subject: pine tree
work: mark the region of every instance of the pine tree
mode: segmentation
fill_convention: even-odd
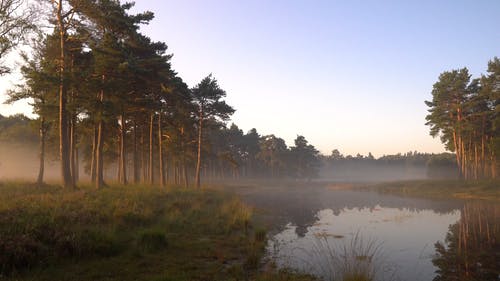
[[[210,75],[202,80],[198,85],[191,90],[194,102],[198,108],[197,117],[197,124],[198,138],[197,142],[198,146],[197,151],[197,158],[195,174],[195,183],[197,188],[200,188],[200,178],[202,155],[202,147],[204,139],[203,137],[204,129],[204,125],[207,119],[212,118],[218,119],[224,121],[228,119],[234,112],[233,108],[225,103],[222,99],[226,96],[226,92],[220,88],[216,80]]]

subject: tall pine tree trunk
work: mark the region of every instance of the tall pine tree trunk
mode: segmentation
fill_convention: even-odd
[[[164,187],[166,186],[165,178],[164,163],[163,155],[162,138],[162,132],[161,115],[161,111],[159,112],[158,121],[158,154],[160,182],[161,186]]]
[[[76,117],[73,113],[72,117],[71,115],[70,126],[70,169],[73,182],[73,186],[76,186],[76,173],[77,175],[76,166]]]
[[[185,156],[183,156],[183,160],[182,167],[183,171],[182,172],[184,180],[184,187],[187,188],[189,187],[189,183],[188,176],[187,166],[185,158]]]
[[[120,133],[120,180],[121,184],[125,185],[129,182],[127,180],[126,167],[127,162],[126,153],[126,124],[125,113],[122,113],[120,117],[121,128]]]
[[[64,187],[69,188],[73,188],[73,181],[71,175],[70,165],[69,144],[68,115],[66,106],[67,104],[67,93],[65,77],[66,70],[65,69],[65,56],[66,48],[65,44],[66,36],[66,25],[64,22],[64,16],[62,13],[63,5],[63,1],[59,0],[57,3],[57,8],[56,12],[60,38],[59,75],[59,147],[61,166],[62,179]]]
[[[142,179],[142,183],[146,183],[148,178],[147,168],[146,151],[145,134],[145,130],[143,125],[141,128],[140,148],[141,158]]]
[[[116,152],[118,156],[118,160],[116,164],[116,181],[119,183],[121,183],[121,167],[120,169],[121,161],[121,148],[120,144],[121,140],[121,133],[118,133],[117,138],[117,150]]]
[[[460,150],[459,143],[457,135],[456,130],[453,130],[452,137],[453,135],[453,142],[454,144],[456,161],[458,170],[459,178],[462,178],[461,158],[460,154]]]
[[[478,150],[476,142],[474,145],[474,178],[477,180],[479,176],[479,163]]]
[[[45,121],[44,117],[40,117],[39,139],[39,171],[37,179],[37,185],[39,186],[43,185],[44,175],[44,170],[45,150]]]
[[[103,173],[103,139],[104,127],[103,120],[100,120],[98,126],[98,139],[96,153],[96,188],[98,189],[102,188],[104,184]]]
[[[200,188],[200,181],[201,161],[201,152],[202,140],[203,120],[203,108],[204,107],[200,106],[199,113],[198,135],[198,141],[197,158],[197,162],[195,174],[195,183],[197,188]]]
[[[75,170],[74,170],[75,172],[73,176],[74,178],[75,183],[77,183],[79,180],[79,152],[78,145],[76,145],[75,150]]]
[[[154,184],[154,167],[153,162],[154,156],[153,158],[154,141],[153,137],[154,133],[153,131],[154,127],[154,111],[150,113],[149,143],[149,182],[150,184]]]
[[[175,185],[178,185],[179,183],[179,162],[177,158],[174,164],[174,181]]]
[[[187,168],[186,159],[186,155],[185,140],[184,136],[185,130],[183,125],[181,128],[181,135],[180,139],[181,143],[181,161],[182,171],[181,173],[184,180],[184,187],[187,188],[189,187],[188,175]]]
[[[483,133],[481,140],[481,168],[482,177],[486,177],[487,173],[486,157],[485,154],[485,141],[484,130]]]
[[[96,124],[94,124],[94,127],[92,141],[92,146],[91,165],[91,176],[91,182],[94,183],[95,183],[96,178],[97,154],[97,148],[98,132],[98,128]]]
[[[70,126],[69,130],[70,136],[69,134],[70,150],[70,170],[72,182],[73,187],[76,187],[77,180],[76,161],[76,150],[77,152],[76,143],[76,129],[77,117],[75,112],[71,112],[73,113],[69,113],[70,118],[69,121]],[[70,90],[70,103],[74,107],[76,106],[75,95],[75,89],[72,83]],[[70,66],[71,78],[74,82],[74,54],[71,54],[70,62]]]
[[[491,160],[491,177],[492,179],[496,179],[497,177],[497,160],[493,149],[491,149],[490,162]]]
[[[165,169],[165,183],[168,184],[170,180],[170,167],[169,163],[170,159],[168,152],[169,151],[165,151],[164,159]]]
[[[133,163],[134,179],[134,183],[137,184],[138,184],[140,180],[139,169],[138,161],[137,142],[137,126],[136,121],[134,118],[134,122],[133,141],[133,145],[134,149],[133,154]]]
[[[103,187],[104,183],[103,164],[104,164],[103,159],[103,150],[104,132],[103,107],[102,109],[104,98],[104,90],[101,90],[100,97],[100,114],[98,124],[97,144],[96,153],[96,188],[99,189]],[[103,80],[105,79],[103,75]]]

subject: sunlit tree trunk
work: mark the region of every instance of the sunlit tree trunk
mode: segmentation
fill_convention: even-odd
[[[186,158],[185,139],[184,137],[185,129],[183,125],[180,130],[180,134],[181,154],[181,161],[179,171],[179,183],[180,181],[181,176],[183,179],[185,188],[187,188],[189,185]]]
[[[70,170],[72,182],[73,187],[76,187],[77,180],[76,159],[77,148],[76,147],[76,129],[77,117],[75,112],[70,112],[72,113],[68,113],[70,117],[69,122],[70,126],[69,130],[70,136],[69,134],[70,148],[69,146],[70,152]],[[71,86],[70,91],[70,103],[76,108],[75,93],[74,86]],[[75,55],[71,54],[70,65],[71,78],[73,82],[74,76],[74,56]]]
[[[158,121],[158,155],[159,167],[160,179],[160,183],[162,187],[166,186],[165,178],[164,163],[163,155],[162,138],[162,134],[161,115],[161,111],[159,112]]]
[[[66,38],[66,26],[64,22],[64,15],[62,14],[63,4],[63,0],[58,0],[56,12],[57,20],[57,24],[59,29],[60,43],[59,70],[59,150],[60,154],[62,178],[64,187],[69,188],[73,188],[73,181],[71,175],[70,164],[69,143],[68,114],[66,106],[67,104],[67,93],[65,75],[66,71],[65,66],[65,56],[66,48],[65,44]]]
[[[487,172],[486,169],[487,165],[486,164],[485,147],[485,138],[484,133],[481,139],[481,168],[482,176],[485,177],[487,176]]]
[[[459,142],[457,136],[457,134],[455,130],[454,129],[452,134],[453,136],[453,141],[455,150],[455,154],[457,166],[458,167],[459,177],[462,178],[461,158],[460,155]]]
[[[197,188],[200,188],[200,180],[201,160],[201,152],[202,140],[203,120],[203,106],[200,105],[199,112],[198,136],[197,160],[195,175],[195,183]]]
[[[479,172],[479,166],[478,151],[477,144],[474,144],[474,177],[477,181]]]
[[[166,151],[164,156],[165,170],[165,180],[166,184],[168,184],[170,180],[170,159],[168,151]]]
[[[74,174],[73,176],[76,184],[79,180],[79,155],[78,142],[75,148],[75,165]]]
[[[40,116],[39,141],[39,171],[37,179],[37,185],[39,186],[43,185],[44,177],[45,147],[45,132],[46,130],[45,125],[45,121],[44,117]]]
[[[469,177],[467,169],[467,155],[465,149],[464,143],[462,139],[462,137],[460,142],[461,144],[461,155],[462,161],[461,165],[462,169],[462,173],[465,179],[468,179]]]
[[[121,144],[120,146],[121,140],[121,134],[120,132],[117,136],[117,150],[116,152],[118,156],[118,160],[116,164],[116,181],[119,183],[121,183],[121,155]]]
[[[134,183],[137,184],[138,184],[140,180],[140,174],[138,162],[139,160],[138,161],[137,140],[137,125],[135,119],[134,120],[133,139],[133,163]]]
[[[141,130],[140,147],[141,147],[140,151],[141,155],[141,160],[142,178],[142,182],[145,183],[147,182],[148,178],[147,163],[146,154],[147,154],[146,150],[145,135],[145,130],[143,125],[141,128]]]
[[[97,155],[97,149],[98,133],[98,129],[96,125],[94,125],[92,141],[92,146],[91,165],[91,180],[94,184],[95,183],[96,177]]]
[[[104,90],[101,90],[100,95],[100,106],[101,106],[100,110],[100,114],[98,122],[97,146],[96,153],[96,188],[98,189],[102,188],[104,184],[103,165],[104,164],[103,159],[103,153],[104,131],[103,109],[102,106],[104,99]],[[103,81],[105,78],[103,75]]]
[[[154,125],[154,112],[151,112],[150,114],[149,143],[149,182],[150,184],[154,184],[154,176],[153,153],[154,145],[153,140],[154,131],[153,133]]]
[[[183,171],[182,172],[184,180],[184,187],[187,188],[189,187],[188,173],[187,168],[187,164],[185,158],[185,156],[183,156],[183,160],[182,167]]]
[[[126,147],[126,123],[125,112],[120,115],[120,167],[120,174],[121,184],[126,185],[128,182],[127,177],[127,173],[126,169],[127,161],[126,152],[127,154]]]

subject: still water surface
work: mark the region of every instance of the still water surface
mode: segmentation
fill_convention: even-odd
[[[316,211],[310,222],[300,221],[296,222],[292,220],[278,233],[270,241],[267,248],[270,255],[279,267],[289,267],[312,273],[328,280],[332,278],[328,263],[332,263],[328,256],[335,252],[336,257],[342,256],[344,247],[349,248],[355,239],[362,240],[365,248],[370,246],[376,249],[376,254],[373,258],[377,268],[376,277],[380,280],[432,280],[436,275],[436,268],[431,261],[435,255],[435,243],[439,241],[443,244],[450,226],[457,223],[460,219],[464,202],[458,201],[439,201],[419,199],[400,198],[389,195],[383,195],[371,192],[363,192],[343,190],[326,192],[320,199],[322,208]]]

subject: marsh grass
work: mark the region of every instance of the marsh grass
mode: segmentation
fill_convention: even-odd
[[[306,249],[302,248],[296,248],[293,252],[295,257],[302,266],[302,271],[311,273],[326,281],[359,281],[394,280],[395,273],[393,269],[385,263],[385,258],[382,252],[382,244],[371,238],[364,238],[358,231],[348,240],[345,238],[341,239],[328,236],[313,236],[314,241],[311,248]]]
[[[167,190],[148,186],[113,186],[100,190],[83,186],[76,190],[66,190],[51,185],[40,187],[19,183],[1,183],[0,188],[0,279],[25,280],[240,280],[252,275],[258,280],[257,268],[264,251],[265,240],[260,231],[254,234],[252,222],[252,209],[233,196],[220,191],[183,189],[172,187]],[[279,279],[285,275],[269,273]]]

